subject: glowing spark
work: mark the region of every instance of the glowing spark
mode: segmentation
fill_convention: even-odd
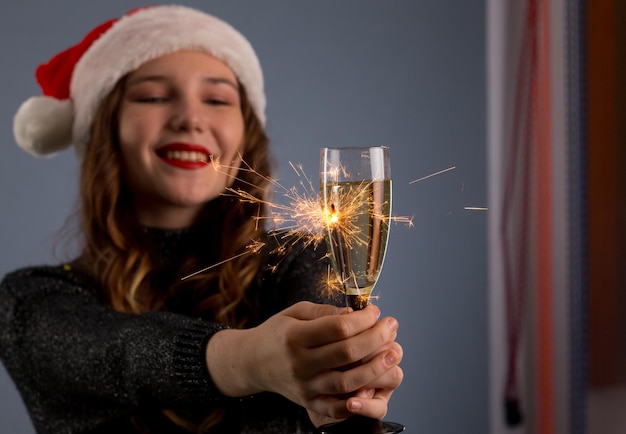
[[[196,271],[192,273],[181,278],[181,280],[185,280],[197,275],[205,272],[211,269],[230,261],[245,255],[257,252],[263,247],[264,243],[257,241],[253,241],[250,245],[246,246],[246,251],[214,264]]]
[[[221,166],[221,162],[220,164],[219,158],[217,158],[210,154],[209,159],[213,168],[217,171]]]
[[[448,168],[431,174],[415,180],[414,180],[408,183],[411,184],[416,183],[418,182],[444,173],[455,169],[456,167],[457,166],[453,166]]]
[[[486,207],[464,207],[465,210],[482,211],[486,211],[489,209]]]
[[[229,258],[211,265],[209,266],[196,271],[195,272],[181,278],[181,280],[185,280],[192,277],[207,271],[218,266],[235,259],[245,255],[251,253],[251,251],[246,251],[236,255],[235,255]]]
[[[406,225],[410,228],[414,227],[413,218],[414,217],[400,216],[391,216],[389,221],[392,221],[396,223],[401,223]]]
[[[344,291],[344,287],[338,279],[336,275],[332,270],[330,264],[327,268],[327,274],[324,280],[320,286],[321,288],[325,288],[328,295],[331,295],[335,293],[339,293]]]

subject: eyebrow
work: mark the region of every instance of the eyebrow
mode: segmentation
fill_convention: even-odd
[[[169,80],[166,76],[158,75],[147,75],[145,76],[141,76],[134,79],[128,81],[127,86],[128,87],[134,86],[146,82],[164,82]],[[217,84],[215,85],[224,84],[230,86],[236,90],[239,90],[238,84],[227,78],[219,77],[208,76],[202,78],[202,81],[211,84]]]

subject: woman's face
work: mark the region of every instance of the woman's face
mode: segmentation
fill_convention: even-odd
[[[160,57],[144,64],[128,76],[120,112],[119,134],[123,165],[124,178],[130,190],[139,222],[147,226],[173,228],[191,225],[205,203],[217,197],[232,183],[240,163],[239,152],[243,145],[244,122],[241,110],[238,83],[235,75],[224,63],[207,54],[189,51],[180,51]]]

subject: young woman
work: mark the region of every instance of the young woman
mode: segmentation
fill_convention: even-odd
[[[267,194],[270,174],[262,72],[254,52],[244,37],[222,20],[182,6],[159,6],[136,10],[96,27],[84,40],[40,66],[36,74],[44,95],[26,100],[14,118],[17,144],[35,155],[52,154],[73,144],[81,159],[80,200],[81,255],[67,265],[24,268],[6,276],[0,287],[0,356],[18,388],[38,432],[225,432],[315,432],[315,427],[356,414],[382,419],[393,390],[400,385],[402,349],[395,341],[398,324],[394,318],[380,318],[376,306],[346,315],[319,285],[327,267],[322,250],[265,233],[260,205],[223,194],[229,186],[263,200]],[[212,264],[222,264],[188,279],[180,279]],[[277,247],[286,242],[291,246],[286,252]]]

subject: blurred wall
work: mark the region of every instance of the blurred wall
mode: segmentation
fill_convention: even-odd
[[[391,149],[395,215],[413,217],[414,227],[393,225],[385,266],[376,291],[384,314],[396,316],[400,322],[399,340],[404,348],[405,382],[394,395],[387,419],[404,422],[409,433],[484,433],[488,432],[487,405],[486,212],[466,207],[486,207],[485,86],[485,6],[482,0],[321,0],[313,2],[286,0],[183,1],[229,21],[250,39],[264,66],[268,99],[268,128],[277,165],[277,176],[285,187],[300,182],[287,163],[301,163],[316,184],[320,146],[390,145]],[[3,58],[0,114],[0,276],[18,267],[63,260],[65,251],[57,242],[58,232],[75,207],[78,164],[72,150],[51,159],[36,159],[18,149],[12,137],[12,118],[21,101],[40,92],[33,78],[35,67],[59,51],[75,43],[100,22],[127,12],[129,2],[88,2],[76,0],[33,0],[0,4],[0,48]],[[19,396],[7,373],[0,367],[0,419],[3,433],[29,434],[34,432]],[[425,176],[454,167],[442,174],[411,183]],[[160,2],[136,1],[133,6]]]

